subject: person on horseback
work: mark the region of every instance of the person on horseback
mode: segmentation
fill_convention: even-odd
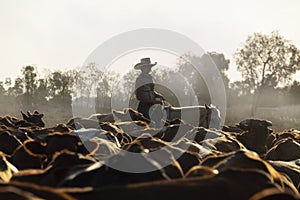
[[[147,118],[150,119],[150,115],[149,112],[151,107],[156,104],[163,104],[164,98],[163,96],[154,90],[154,84],[153,77],[149,74],[151,71],[152,67],[156,65],[157,63],[158,62],[152,63],[151,64],[150,58],[142,58],[139,63],[137,63],[134,67],[134,69],[139,70],[141,70],[141,74],[137,77],[135,84],[135,92],[136,98],[140,101],[137,110],[141,113]]]

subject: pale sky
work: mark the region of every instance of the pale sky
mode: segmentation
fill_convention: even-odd
[[[235,65],[232,55],[243,43],[248,35],[258,32],[268,34],[275,29],[287,39],[291,40],[300,49],[300,28],[299,24],[300,14],[299,10],[300,6],[300,0],[218,0],[209,0],[205,1],[197,0],[136,0],[109,0],[105,1],[97,0],[42,0],[0,0],[0,65],[1,69],[0,80],[4,80],[5,77],[15,77],[19,74],[22,67],[30,64],[37,66],[41,73],[42,68],[57,69],[71,69],[82,65],[90,53],[102,43],[114,36],[124,32],[142,28],[156,28],[172,30],[182,34],[196,42],[206,51],[216,51],[225,54],[226,58],[231,60],[229,76],[232,80],[240,80],[240,74],[235,71]],[[295,79],[300,80],[300,73],[299,71]],[[134,60],[130,63],[134,63],[139,60]]]

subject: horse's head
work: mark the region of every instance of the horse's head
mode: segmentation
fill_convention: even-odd
[[[213,105],[209,106],[205,104],[206,112],[207,110],[206,115],[206,121],[207,127],[212,128],[220,129],[221,123],[221,119],[220,112],[218,108],[214,106]]]

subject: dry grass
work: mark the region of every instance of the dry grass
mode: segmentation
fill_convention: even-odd
[[[273,124],[272,128],[276,130],[277,131],[281,131],[283,130],[292,128],[300,130],[300,105],[291,105],[291,106],[269,107],[262,108],[258,108],[256,112],[254,117],[256,118],[269,120],[273,122]],[[233,125],[233,124],[237,123],[242,120],[251,117],[250,112],[251,108],[250,104],[249,106],[236,106],[228,109],[227,111],[225,124]]]

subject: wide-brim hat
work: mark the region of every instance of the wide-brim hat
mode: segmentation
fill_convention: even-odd
[[[150,58],[142,58],[139,64],[138,62],[134,67],[134,69],[141,69],[141,67],[145,66],[152,67],[156,65],[157,63],[158,62],[152,63],[151,64]]]

